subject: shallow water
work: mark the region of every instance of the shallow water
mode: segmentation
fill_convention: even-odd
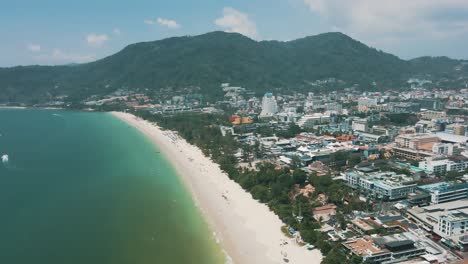
[[[205,222],[171,166],[152,144],[138,131],[110,114],[98,113],[82,113],[51,110],[21,110],[1,109],[0,114],[0,156],[8,154],[8,161],[0,162],[0,263],[45,263],[49,264],[82,263],[113,263],[224,263],[224,257],[220,248],[215,242]]]

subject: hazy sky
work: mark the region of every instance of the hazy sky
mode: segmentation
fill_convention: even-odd
[[[406,59],[425,55],[440,56],[444,55],[456,58],[468,59],[468,0],[206,0],[65,0],[1,0],[0,11],[0,66],[39,64],[61,64],[74,62],[81,63],[101,58],[117,52],[127,45],[136,42],[162,39],[171,36],[194,35],[216,30],[235,31],[258,40],[289,40],[331,31],[340,31],[371,46],[394,54]]]

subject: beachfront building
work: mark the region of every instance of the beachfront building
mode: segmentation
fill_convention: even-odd
[[[358,188],[376,196],[381,199],[394,200],[406,198],[407,194],[414,192],[417,186],[414,182],[414,178],[401,174],[397,174],[394,172],[381,172],[365,173],[357,171],[348,171],[345,175],[345,179],[348,184],[354,188]]]
[[[313,208],[312,212],[314,217],[317,221],[326,221],[330,219],[330,217],[336,214],[336,210],[337,206],[335,204],[331,203],[325,205]]]
[[[434,252],[438,249],[425,240],[420,238],[409,232],[402,233],[393,235],[372,237],[368,236],[349,241],[343,243],[344,247],[348,249],[353,254],[363,258],[363,260],[373,263],[396,263],[404,260],[408,260],[425,254],[430,250],[435,249]]]
[[[275,115],[278,111],[278,108],[276,100],[272,93],[266,93],[263,98],[262,101],[262,109],[260,115],[260,117],[271,117]]]
[[[464,183],[444,182],[439,183],[424,185],[418,187],[419,189],[428,193],[431,195],[431,204],[438,204],[453,201],[464,199],[468,198],[468,183]]]

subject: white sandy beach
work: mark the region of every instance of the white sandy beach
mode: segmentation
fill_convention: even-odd
[[[322,256],[318,250],[309,251],[299,246],[292,240],[283,235],[280,229],[283,224],[277,216],[264,205],[255,200],[235,182],[229,179],[227,175],[220,170],[219,166],[203,155],[200,149],[175,136],[171,131],[163,131],[153,124],[127,113],[113,112],[112,114],[138,129],[157,145],[161,151],[176,169],[183,181],[192,193],[193,199],[202,212],[210,226],[214,231],[222,246],[230,257],[233,263],[252,264],[285,263],[284,256],[292,263],[305,263],[312,264],[321,262]],[[281,241],[288,241],[286,245]]]

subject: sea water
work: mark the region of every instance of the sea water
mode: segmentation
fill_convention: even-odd
[[[51,110],[26,110],[0,109],[0,156],[4,157],[0,165],[0,263],[29,264],[35,263],[54,264],[85,264],[194,263],[223,263],[225,257],[175,171],[154,145],[137,130],[110,114],[102,113],[86,113]]]

